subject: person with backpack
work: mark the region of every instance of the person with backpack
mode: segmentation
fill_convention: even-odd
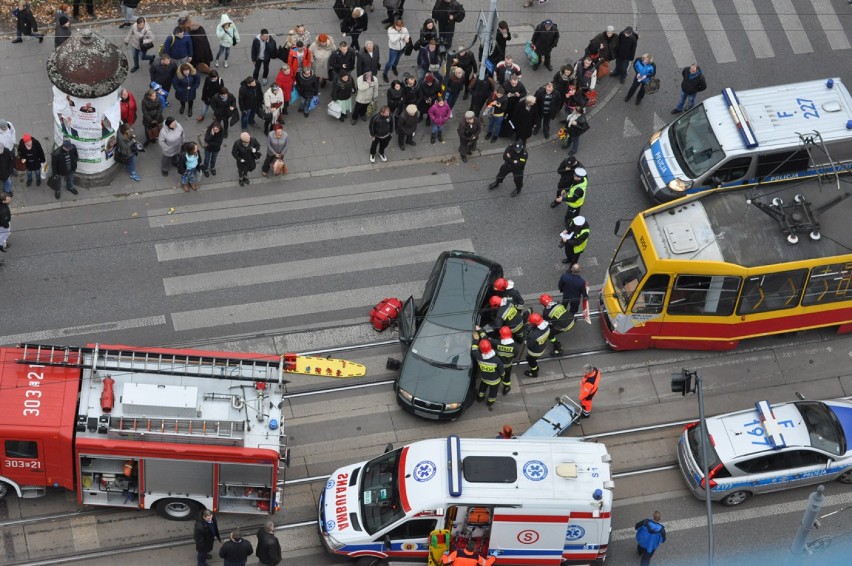
[[[188,63],[193,57],[193,45],[191,39],[186,33],[184,29],[180,27],[175,27],[171,35],[167,37],[162,47],[162,54],[167,55],[178,64]]]

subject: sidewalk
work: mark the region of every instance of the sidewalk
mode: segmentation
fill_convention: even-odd
[[[301,178],[402,166],[425,162],[443,162],[456,167],[475,165],[476,159],[466,165],[458,159],[456,126],[470,103],[459,99],[452,119],[445,127],[444,143],[429,144],[429,129],[422,124],[417,133],[417,145],[401,153],[394,140],[389,147],[387,163],[369,164],[367,151],[370,140],[366,122],[342,123],[327,115],[325,107],[330,100],[330,84],[320,91],[321,105],[306,118],[293,109],[284,128],[289,135],[289,149],[286,159],[290,173],[284,178],[261,178],[259,168],[252,173],[252,184],[280,183],[285,187]],[[22,44],[0,43],[0,95],[3,101],[0,117],[14,123],[18,139],[26,132],[39,139],[47,152],[53,147],[51,113],[51,86],[45,71],[45,64],[53,49],[53,37],[48,35],[43,45],[31,40]],[[329,5],[305,2],[303,7],[266,7],[251,11],[211,9],[198,16],[208,35],[214,54],[217,48],[215,29],[221,13],[228,11],[241,33],[241,42],[231,52],[229,69],[218,69],[228,88],[236,95],[241,81],[252,74],[253,68],[249,55],[252,40],[261,27],[269,28],[280,45],[296,23],[304,23],[315,38],[320,33],[329,33],[337,45],[343,39],[336,16]],[[82,189],[76,198],[64,190],[59,202],[45,185],[25,187],[22,177],[14,181],[16,214],[105,202],[142,195],[147,197],[180,193],[177,171],[164,178],[159,172],[160,150],[153,144],[138,157],[137,168],[143,181],[134,183],[125,171],[120,172],[110,186]],[[544,14],[540,11],[508,12],[514,38],[509,44],[509,52],[524,70],[522,81],[531,95],[554,75],[545,68],[532,71],[523,54],[523,47]],[[241,191],[236,182],[236,168],[229,151],[237,136],[238,126],[232,129],[219,156],[216,177],[200,178],[201,190],[232,187]],[[553,58],[554,71],[562,64],[575,61],[588,41],[587,33],[565,30]],[[174,116],[184,127],[186,141],[192,141],[210,123],[211,113],[203,123],[195,121],[203,106],[199,90],[192,119],[178,113],[179,106],[172,94],[165,116]],[[370,38],[379,46],[382,64],[387,58],[387,41],[381,21],[386,14],[378,1],[376,11],[370,14],[369,31],[361,35],[361,45]],[[487,0],[469,0],[464,3],[469,16],[457,27],[455,43],[472,36],[478,9],[487,7]],[[413,37],[430,12],[432,3],[409,1],[404,16]],[[139,106],[148,83],[148,66],[143,62],[139,71],[129,75],[124,85],[133,93]],[[591,120],[617,92],[619,84],[604,78],[598,87],[599,103],[588,112]],[[95,30],[121,47],[129,58],[131,51],[122,44],[126,30],[120,30],[114,21],[104,21]],[[151,22],[157,46],[170,32],[177,16],[165,16]],[[592,14],[572,18],[569,27],[579,29],[602,27]],[[500,154],[509,140],[480,145],[480,154],[487,155]],[[540,135],[532,137],[528,145],[531,150],[547,143],[559,143],[555,135],[559,125],[554,124],[551,140],[545,142]],[[403,57],[399,65],[400,78],[404,72],[415,73],[416,56]],[[273,81],[282,63],[276,59],[270,66],[269,80]],[[384,103],[387,85],[380,79],[379,107]],[[250,128],[251,134],[265,147],[260,128]],[[135,130],[138,138],[144,138],[139,110]]]

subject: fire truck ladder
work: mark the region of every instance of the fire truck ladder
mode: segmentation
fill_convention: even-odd
[[[277,383],[282,385],[290,382],[283,378],[285,366],[284,358],[266,359],[250,359],[197,355],[187,355],[156,353],[142,351],[101,348],[96,344],[93,348],[85,347],[77,348],[52,345],[30,344],[20,344],[24,351],[23,356],[17,363],[34,365],[87,368],[93,371],[105,370],[203,377],[241,381]]]
[[[241,421],[231,421],[217,420],[133,417],[114,417],[109,417],[109,424],[108,435],[113,438],[156,441],[178,441],[192,443],[194,438],[198,443],[223,445],[242,446],[244,439],[245,423]]]

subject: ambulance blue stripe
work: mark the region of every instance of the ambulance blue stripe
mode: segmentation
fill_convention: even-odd
[[[378,544],[352,544],[346,545],[340,549],[339,548],[336,552],[341,554],[345,554],[362,551],[382,551],[384,546],[383,542]]]

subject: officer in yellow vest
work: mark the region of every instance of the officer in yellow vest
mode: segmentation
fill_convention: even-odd
[[[574,218],[580,215],[580,210],[584,202],[587,191],[588,180],[586,170],[581,167],[577,167],[573,173],[573,181],[567,189],[562,190],[560,194],[555,201],[557,203],[566,202],[565,224],[566,228],[570,228],[570,224]]]
[[[590,227],[584,216],[576,216],[572,221],[569,227],[560,233],[561,239],[560,246],[564,247],[566,258],[561,261],[565,264],[573,264],[578,262],[580,256],[585,249],[587,245],[590,234]]]

